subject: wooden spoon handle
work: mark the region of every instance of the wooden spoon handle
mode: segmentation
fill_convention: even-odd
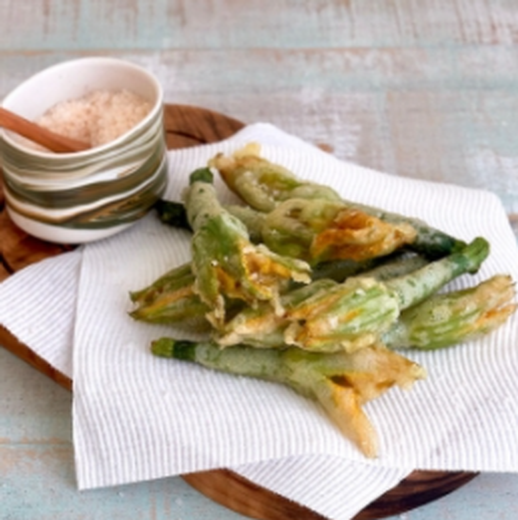
[[[91,147],[88,144],[56,134],[24,118],[9,111],[4,108],[0,107],[0,126],[12,131],[34,142],[39,144],[52,151],[58,153],[67,153],[83,151]]]

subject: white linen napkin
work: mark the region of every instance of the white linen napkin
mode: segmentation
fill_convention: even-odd
[[[172,267],[189,259],[190,234],[160,224],[152,214],[128,231],[85,248],[78,297],[74,355],[74,429],[79,482],[82,487],[117,484],[141,479],[281,458],[301,454],[323,454],[358,462],[365,460],[355,447],[345,440],[316,404],[279,385],[210,371],[188,363],[154,358],[149,353],[149,342],[161,336],[192,337],[188,331],[172,327],[144,325],[131,320],[126,313],[131,307],[127,291],[141,288]],[[412,352],[407,354],[427,368],[430,377],[409,392],[395,389],[366,407],[380,435],[380,457],[370,464],[396,468],[487,470],[511,470],[518,467],[518,450],[514,450],[518,423],[515,372],[518,355],[516,348],[516,316],[507,325],[480,342],[438,352]],[[344,197],[419,217],[467,241],[479,235],[490,237],[493,251],[478,274],[455,280],[453,288],[472,284],[498,272],[509,272],[518,280],[518,250],[498,197],[483,191],[398,178],[342,162],[317,149],[265,144],[281,133],[268,125],[255,125],[229,141],[174,152],[171,156],[171,181],[167,197],[178,199],[187,182],[188,174],[218,152],[230,152],[250,140],[262,142],[264,156],[289,168],[300,176],[334,186]],[[216,184],[223,201],[234,201],[219,179]]]
[[[248,477],[331,518],[348,518],[408,474],[411,468],[430,469],[517,471],[518,459],[514,449],[517,438],[518,384],[513,377],[517,365],[515,317],[494,334],[478,342],[440,352],[407,354],[427,367],[430,377],[409,392],[394,390],[366,407],[382,439],[380,459],[367,462],[335,429],[316,405],[277,385],[216,373],[185,363],[154,358],[147,350],[150,340],[165,334],[174,335],[172,329],[133,322],[125,312],[130,309],[127,291],[143,287],[167,269],[189,258],[188,234],[162,226],[151,214],[125,233],[24,270],[0,285],[0,319],[11,331],[64,373],[71,369],[69,339],[74,332],[74,439],[79,487],[84,488],[124,483],[212,468],[231,467]],[[225,142],[171,152],[169,198],[178,199],[190,173],[218,151],[228,152],[251,140],[262,142],[265,156],[294,170],[298,175],[332,185],[346,197],[423,218],[431,224],[467,240],[481,234],[492,242],[492,253],[477,276],[458,279],[452,287],[470,285],[497,272],[509,273],[518,280],[516,242],[498,198],[487,192],[392,177],[340,161],[267,124],[252,125]],[[73,294],[73,281],[81,268],[77,294],[77,320],[63,312],[63,348],[49,348],[42,328],[28,327],[24,314],[9,307],[6,295],[15,289],[33,292],[29,272],[60,264],[68,283],[49,287],[53,303],[66,293]],[[47,323],[50,310],[42,302],[41,323]],[[233,200],[220,182],[222,200]],[[65,310],[64,298],[56,304],[55,313]],[[341,478],[339,487],[335,477],[323,480],[326,471]]]
[[[15,275],[0,283],[0,323],[13,333],[16,337],[63,374],[72,378],[73,337],[75,323],[76,301],[83,250],[78,249],[27,267]],[[411,470],[392,468],[378,468],[325,455],[309,455],[288,457],[270,461],[239,465],[230,469],[253,482],[293,501],[301,504],[332,520],[347,520],[353,517],[375,499],[398,484]],[[12,301],[21,302],[13,307]]]

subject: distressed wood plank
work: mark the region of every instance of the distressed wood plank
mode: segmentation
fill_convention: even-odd
[[[441,90],[474,89],[514,89],[517,83],[518,51],[515,47],[499,46],[492,48],[476,45],[463,48],[436,47],[432,48],[362,48],[346,47],[338,49],[169,49],[141,52],[130,49],[112,49],[94,53],[96,55],[112,56],[133,61],[149,68],[162,79],[174,80],[174,92],[182,92],[187,88],[194,93],[217,92],[223,98],[237,91],[266,87],[269,93],[284,89],[295,91],[314,87],[342,89],[348,91],[418,90],[432,86]],[[91,55],[88,51],[67,50],[47,51],[40,50],[27,54],[0,51],[2,74],[0,78],[0,96],[4,96],[19,83],[33,74],[57,62]]]
[[[72,438],[71,425],[71,394],[46,376],[27,364],[22,362],[4,348],[0,348],[0,394],[2,398],[0,402],[0,445],[15,445],[27,443],[34,444],[57,444],[70,443]],[[0,483],[3,476],[0,469]]]
[[[381,0],[374,2],[359,0],[279,0],[266,2],[259,0],[194,0],[141,2],[137,0],[78,0],[74,2],[35,0],[23,2],[12,0],[2,0],[3,25],[2,48],[12,51],[50,50],[66,48],[76,50],[132,49],[151,50],[160,49],[241,48],[311,48],[433,46],[450,46],[470,44],[510,45],[518,42],[518,14],[514,0],[453,0],[446,2],[427,0]]]
[[[205,520],[209,518],[231,520],[246,518],[228,510],[204,497],[179,478],[168,478],[154,481],[144,485],[136,484],[89,491],[78,493],[75,484],[73,450],[71,443],[5,445],[0,442],[0,500],[1,504],[0,517],[4,520],[25,520],[29,519],[48,520],[62,519],[101,520],[107,519],[170,520],[178,519]]]

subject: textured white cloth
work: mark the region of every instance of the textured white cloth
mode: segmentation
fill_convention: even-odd
[[[367,462],[350,443],[341,436],[317,405],[278,385],[216,373],[188,363],[156,358],[149,354],[149,341],[163,335],[186,337],[189,331],[134,322],[126,313],[131,308],[127,291],[142,288],[168,269],[189,259],[189,235],[185,232],[167,228],[150,215],[123,233],[26,269],[0,285],[0,322],[31,348],[64,373],[71,374],[73,345],[74,413],[74,440],[79,488],[113,485],[214,468],[230,467],[250,479],[334,519],[348,519],[404,477],[413,469],[518,471],[518,382],[514,376],[518,364],[517,317],[483,340],[439,352],[406,354],[426,367],[430,376],[408,392],[393,390],[365,407],[380,436],[380,458]],[[171,179],[167,197],[178,200],[190,173],[219,151],[229,152],[250,140],[262,142],[264,156],[293,170],[300,176],[333,186],[345,197],[425,219],[429,223],[468,241],[479,235],[489,238],[493,252],[477,275],[461,277],[450,286],[456,288],[471,285],[496,273],[508,273],[518,280],[518,249],[500,201],[491,193],[385,175],[341,161],[267,124],[252,125],[225,142],[170,152]],[[12,308],[12,294],[31,294],[23,308]],[[217,180],[218,189],[223,201],[235,200]]]
[[[41,357],[47,360],[54,367],[72,379],[72,351],[77,292],[82,255],[81,249],[32,265],[0,284],[0,322]],[[272,490],[280,495],[307,506],[329,518],[346,520],[352,517],[374,499],[395,486],[408,474],[409,470],[393,468],[378,468],[360,463],[355,463],[324,455],[309,455],[288,457],[270,461],[240,465],[231,469],[257,484]],[[13,301],[25,301],[24,305],[11,306]]]

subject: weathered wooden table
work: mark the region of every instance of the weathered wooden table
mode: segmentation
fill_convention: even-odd
[[[117,0],[31,1],[0,0],[0,99],[25,78],[49,64],[84,55],[110,55],[130,59],[152,70],[162,82],[167,102],[207,107],[245,122],[268,121],[311,142],[323,144],[341,158],[390,173],[490,189],[500,196],[514,225],[518,211],[518,15],[517,1],[408,0],[368,2],[362,1],[279,0],[238,2],[209,0],[173,1]],[[0,349],[0,519],[182,519],[242,518],[202,496],[178,478],[111,489],[80,493],[75,490],[71,436],[71,394],[5,350]],[[518,498],[518,477],[513,475],[482,475],[450,496],[403,515],[412,520],[489,518],[516,519]]]

